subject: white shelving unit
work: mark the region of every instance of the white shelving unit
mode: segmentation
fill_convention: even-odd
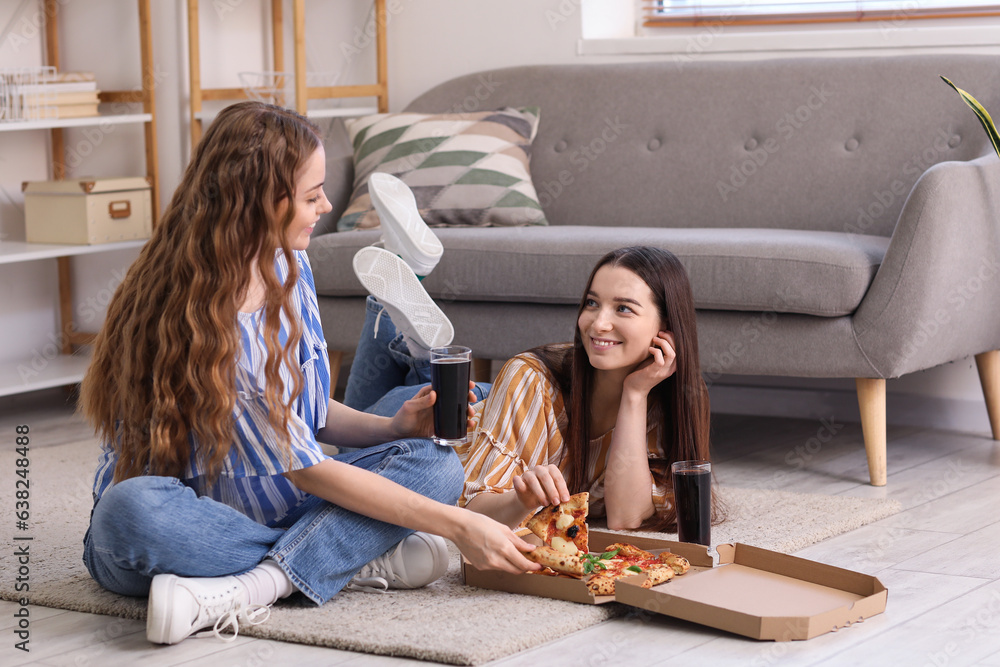
[[[11,241],[0,242],[0,264],[7,264],[90,254],[102,253],[116,250],[140,247],[145,244],[145,240],[127,241],[90,245],[71,245],[32,243]]]
[[[318,119],[340,117],[348,118],[369,115],[379,113],[378,107],[373,106],[369,107],[345,107],[322,109],[310,109],[306,114],[307,118]],[[200,111],[195,113],[195,118],[200,121],[211,121],[217,114],[217,112],[211,111]]]
[[[70,355],[56,355],[17,362],[0,363],[0,397],[79,383],[83,378],[89,363],[89,352],[81,351]]]
[[[21,120],[0,122],[0,132],[12,131],[45,130],[78,127],[83,127],[108,124],[133,124],[149,122],[153,120],[152,114],[136,114],[101,115],[95,116],[59,119]]]
[[[59,386],[71,385],[81,381],[89,362],[89,354],[84,348],[67,354],[53,343],[49,343],[51,350],[43,346],[41,352],[30,358],[0,363],[0,397]],[[46,244],[6,241],[0,243],[0,265],[101,253],[117,250],[141,247],[146,241],[138,240],[95,245],[72,245]]]
[[[0,265],[55,259],[57,264],[60,332],[55,341],[42,346],[42,352],[33,358],[0,363],[0,397],[57,386],[74,385],[83,378],[89,361],[89,352],[79,348],[92,342],[96,334],[76,330],[73,313],[71,257],[142,247],[146,240],[129,241],[91,245],[45,244],[0,240]],[[102,91],[98,97],[102,104],[142,104],[141,113],[103,114],[88,117],[0,122],[0,151],[2,151],[2,133],[44,130],[51,132],[51,179],[66,179],[63,129],[128,124],[144,124],[144,146],[147,177],[151,184],[154,225],[159,211],[158,166],[155,119],[155,86],[147,85],[140,90]],[[155,81],[150,10],[150,0],[136,0],[139,20],[140,53],[137,59],[142,82]],[[45,65],[60,68],[58,13],[57,0],[38,0],[44,21]]]

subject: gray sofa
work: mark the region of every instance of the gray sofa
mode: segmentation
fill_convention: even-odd
[[[470,345],[481,359],[501,359],[540,343],[571,340],[580,291],[596,259],[611,248],[634,244],[658,245],[672,250],[688,268],[697,302],[702,365],[709,382],[721,374],[856,378],[872,484],[885,484],[885,380],[977,354],[995,439],[1000,435],[1000,164],[975,116],[938,77],[944,74],[1000,114],[1000,57],[966,55],[677,63],[673,62],[515,67],[461,77],[437,86],[411,103],[407,111],[432,112],[538,105],[542,116],[531,159],[532,177],[549,223],[548,227],[439,229],[445,256],[424,285],[454,322],[457,342]],[[343,131],[329,137],[327,191],[335,209],[317,230],[309,249],[325,330],[332,352],[353,350],[362,324],[364,291],[350,269],[353,252],[377,239],[378,232],[331,233],[351,191],[352,166]]]

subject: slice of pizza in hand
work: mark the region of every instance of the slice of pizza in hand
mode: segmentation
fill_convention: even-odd
[[[588,532],[586,521],[589,509],[589,493],[583,492],[571,496],[567,502],[542,508],[525,523],[526,527],[546,544],[564,554],[589,553]]]
[[[524,554],[526,558],[558,573],[580,578],[585,577],[585,567],[583,562],[578,556],[559,552],[550,545],[538,546],[533,550]]]

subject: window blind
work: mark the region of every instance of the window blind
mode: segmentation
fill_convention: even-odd
[[[643,0],[642,11],[644,26],[686,26],[708,24],[724,24],[747,25],[846,22],[876,21],[897,22],[914,19],[1000,16],[1000,1],[996,0],[727,0]]]

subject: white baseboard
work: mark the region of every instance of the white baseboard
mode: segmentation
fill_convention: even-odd
[[[712,411],[719,413],[813,419],[834,416],[845,422],[860,422],[860,416],[856,393],[849,391],[714,384],[709,389]],[[948,431],[990,435],[990,425],[984,401],[939,398],[910,394],[889,394],[886,398],[886,420],[889,425],[912,426]]]

